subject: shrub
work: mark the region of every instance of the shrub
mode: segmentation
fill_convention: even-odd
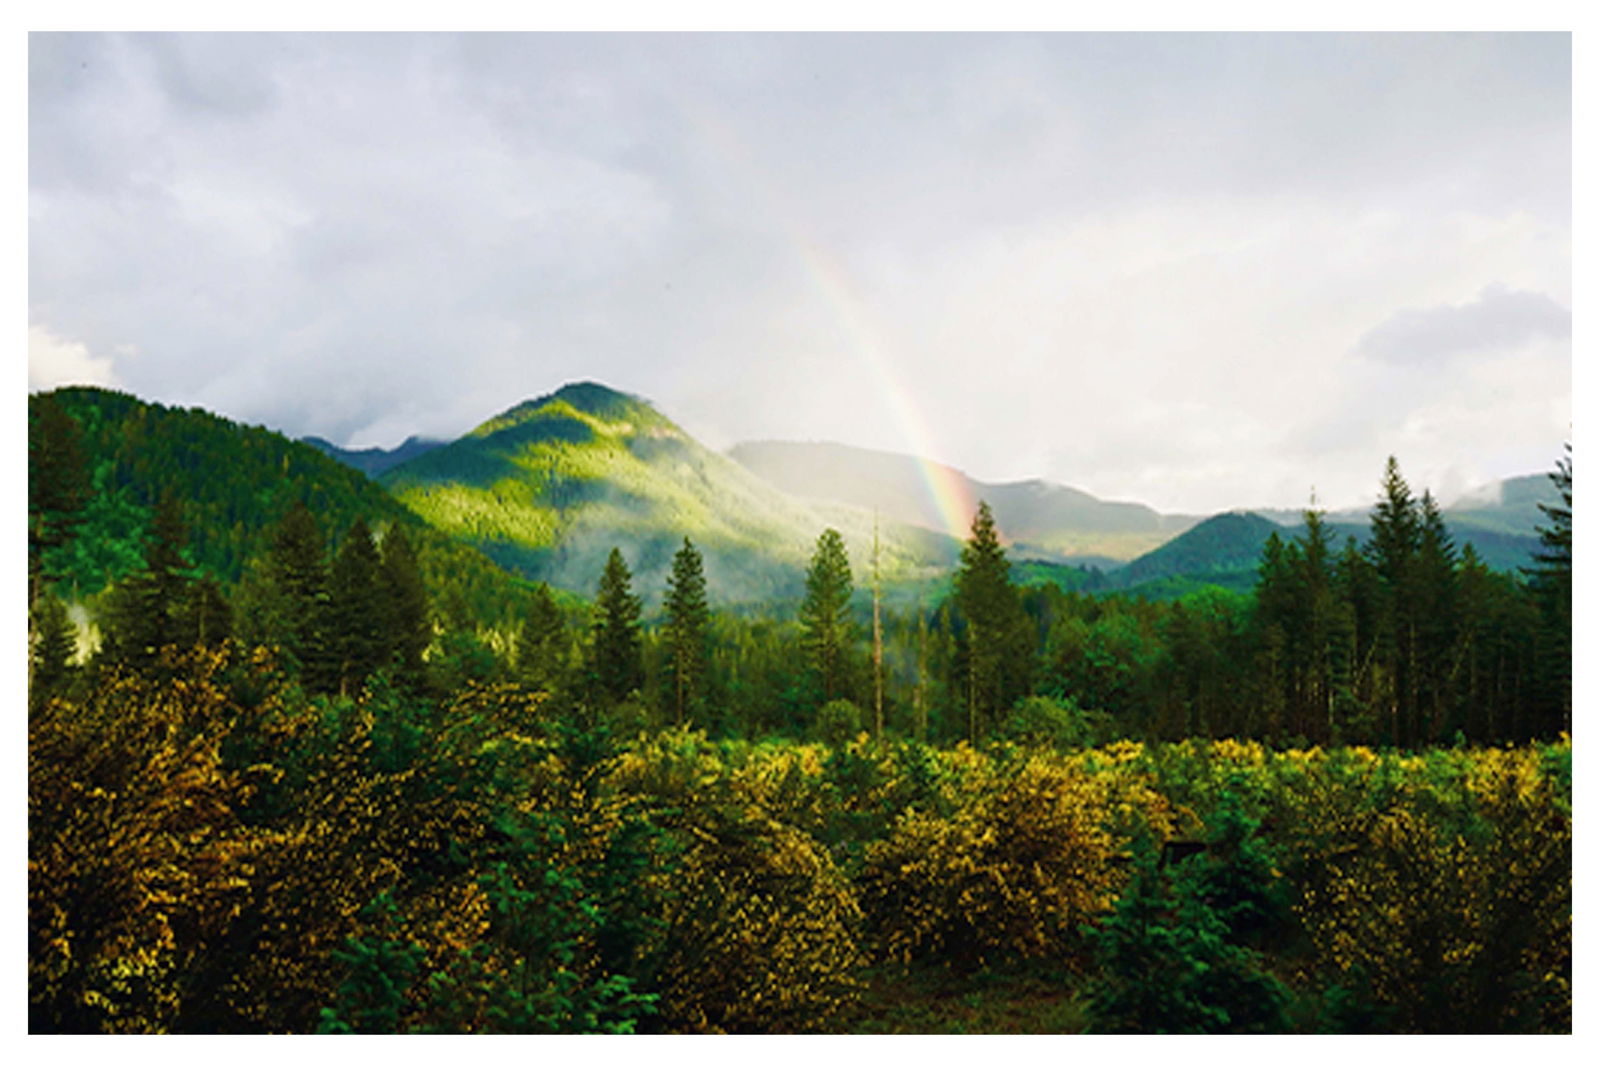
[[[1206,866],[1196,859],[1177,867],[1170,878],[1157,866],[1157,847],[1147,838],[1136,851],[1135,875],[1108,918],[1090,933],[1098,969],[1088,988],[1091,1031],[1106,1033],[1178,1034],[1279,1032],[1287,1028],[1285,1012],[1290,996],[1280,981],[1261,969],[1257,954],[1232,941],[1227,921],[1205,899]]]
[[[861,710],[849,700],[837,699],[824,704],[818,711],[814,731],[816,739],[822,743],[835,746],[844,744],[861,732]]]
[[[660,981],[662,1020],[667,1029],[697,1032],[793,1032],[820,1028],[854,997],[858,987],[855,975],[862,961],[856,942],[860,913],[849,885],[824,850],[807,835],[748,808],[702,807],[679,830],[684,850],[668,881],[651,886],[661,900],[666,932]]]
[[[1002,772],[991,763],[983,780],[969,783],[958,808],[947,818],[912,808],[898,819],[889,837],[868,848],[861,882],[863,903],[884,954],[892,959],[936,958],[967,968],[1011,957],[1038,957],[1072,951],[1079,923],[1109,903],[1116,878],[1112,862],[1113,839],[1100,820],[1108,798],[1104,784],[1036,755]]]

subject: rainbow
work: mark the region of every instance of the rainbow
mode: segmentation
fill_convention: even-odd
[[[933,433],[914,403],[883,340],[884,331],[875,326],[867,304],[858,295],[843,264],[805,230],[794,211],[783,209],[784,198],[777,183],[765,177],[737,134],[707,109],[679,99],[680,110],[717,155],[751,183],[788,235],[790,246],[822,301],[828,306],[877,393],[883,400],[908,453],[918,463],[927,494],[946,532],[958,540],[966,540],[978,506],[965,479],[952,469],[927,457],[937,452]]]

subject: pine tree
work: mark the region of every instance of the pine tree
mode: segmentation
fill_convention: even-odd
[[[1304,532],[1297,540],[1298,553],[1296,583],[1300,605],[1295,644],[1296,667],[1299,674],[1297,707],[1292,731],[1322,744],[1329,741],[1333,720],[1333,689],[1331,669],[1335,606],[1332,588],[1332,565],[1329,535],[1321,512],[1309,508],[1304,514]]]
[[[1381,590],[1377,573],[1371,562],[1359,549],[1354,537],[1347,537],[1334,569],[1334,584],[1340,607],[1339,622],[1345,649],[1343,665],[1344,685],[1338,721],[1343,743],[1370,743],[1377,739],[1377,725],[1372,712],[1378,703],[1378,667],[1376,657]]]
[[[707,641],[710,616],[701,556],[686,536],[683,546],[675,555],[664,606],[666,617],[665,636],[668,672],[672,689],[672,701],[676,723],[682,725],[703,697],[708,657]]]
[[[208,573],[195,582],[182,609],[180,625],[185,643],[216,647],[232,637],[233,611],[217,580]]]
[[[49,581],[59,576],[48,555],[69,543],[81,521],[90,492],[89,477],[79,425],[52,394],[43,394],[31,399],[28,466],[28,522],[30,577]]]
[[[179,502],[170,491],[161,495],[146,536],[144,569],[125,580],[113,591],[107,649],[113,658],[141,669],[148,668],[166,646],[189,643],[183,620],[194,575],[186,557],[187,535]]]
[[[1455,644],[1456,614],[1457,559],[1455,545],[1431,492],[1425,491],[1420,502],[1418,548],[1410,577],[1408,601],[1415,618],[1417,717],[1414,732],[1418,741],[1436,742],[1445,738],[1450,706],[1450,653]]]
[[[380,585],[381,562],[369,528],[364,519],[357,517],[332,562],[329,584],[327,640],[334,667],[338,691],[343,695],[355,695],[367,677],[386,662],[384,599]]]
[[[599,584],[595,609],[591,648],[591,672],[598,698],[611,703],[619,702],[643,687],[643,667],[639,629],[640,601],[631,591],[631,575],[619,550],[613,547]]]
[[[337,684],[337,665],[332,659],[327,641],[328,575],[322,537],[315,518],[302,501],[296,501],[274,531],[267,570],[274,595],[272,609],[276,616],[269,628],[302,671],[302,681],[313,691],[331,691]]]
[[[988,503],[980,502],[969,539],[963,547],[955,580],[955,602],[964,624],[969,741],[977,742],[980,724],[992,724],[1015,700],[1026,693],[1031,669],[1032,648],[1018,592],[1011,582],[1009,567]]]
[[[1572,589],[1572,471],[1571,448],[1568,444],[1555,472],[1549,475],[1561,498],[1560,505],[1538,505],[1550,523],[1538,528],[1541,546],[1534,556],[1536,566],[1526,571],[1542,616],[1539,634],[1539,670],[1546,722],[1543,732],[1571,731],[1571,669],[1572,647],[1571,605]]]
[[[61,601],[55,595],[43,594],[35,601],[32,622],[33,636],[30,659],[30,703],[36,706],[62,690],[70,674],[77,643],[76,629]]]
[[[852,580],[848,558],[842,538],[836,529],[828,528],[819,537],[806,578],[806,594],[801,606],[800,619],[804,632],[803,643],[809,668],[820,689],[820,703],[825,704],[845,694],[853,629],[849,615]]]
[[[1380,695],[1388,741],[1405,746],[1413,741],[1417,700],[1417,617],[1409,596],[1413,583],[1412,573],[1421,541],[1421,523],[1416,502],[1398,468],[1397,460],[1391,455],[1386,463],[1381,496],[1371,515],[1371,538],[1366,551],[1376,570],[1381,589],[1377,615],[1377,656],[1383,668],[1383,690]]]
[[[554,688],[560,676],[567,641],[564,620],[548,586],[541,582],[533,590],[528,614],[519,630],[516,654],[516,670],[522,681],[532,687],[548,691]]]
[[[380,585],[382,593],[385,655],[394,664],[401,685],[413,691],[421,690],[424,682],[423,656],[433,637],[427,593],[413,549],[403,529],[397,524],[391,524],[385,532],[380,551]]]

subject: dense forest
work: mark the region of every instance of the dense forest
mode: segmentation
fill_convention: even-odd
[[[588,601],[516,578],[423,522],[372,482],[305,447],[204,414],[161,409],[106,437],[108,393],[66,391],[29,399],[29,1028],[36,1032],[795,1032],[802,1031],[1487,1032],[1570,1030],[1571,460],[1561,459],[1535,565],[1499,573],[1454,540],[1430,494],[1414,495],[1391,458],[1364,543],[1336,540],[1315,510],[1296,533],[1269,535],[1248,593],[1207,586],[1166,601],[1019,582],[987,505],[981,505],[945,593],[919,604],[884,595],[876,558],[852,559],[837,530],[819,530],[799,602],[723,605],[710,598],[700,549],[684,537],[659,604],[643,602],[623,551],[612,548]]]

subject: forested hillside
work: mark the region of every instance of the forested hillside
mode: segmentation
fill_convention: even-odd
[[[691,537],[704,553],[709,583],[725,601],[772,602],[798,596],[809,543],[824,526],[837,526],[860,557],[869,549],[873,534],[871,513],[847,507],[806,505],[776,491],[725,457],[703,447],[645,401],[593,383],[581,383],[510,408],[458,440],[387,470],[380,481],[431,524],[473,545],[507,568],[573,592],[588,592],[612,547],[624,548],[637,581],[653,597],[663,591],[672,556],[684,537]],[[948,538],[884,521],[880,531],[883,569],[900,577],[947,565],[955,550]]]
[[[414,542],[422,573],[437,596],[477,623],[502,623],[518,614],[528,587],[469,547],[435,531],[373,481],[311,448],[262,427],[244,426],[199,409],[183,409],[148,403],[126,394],[91,388],[66,388],[29,397],[30,441],[36,437],[40,404],[55,404],[72,422],[81,455],[83,505],[71,539],[46,551],[45,564],[60,591],[74,599],[93,598],[141,567],[158,502],[170,495],[181,510],[186,560],[195,572],[232,587],[245,578],[253,560],[264,559],[272,529],[298,502],[316,516],[323,549],[331,549],[360,517],[374,530],[399,524]]]

